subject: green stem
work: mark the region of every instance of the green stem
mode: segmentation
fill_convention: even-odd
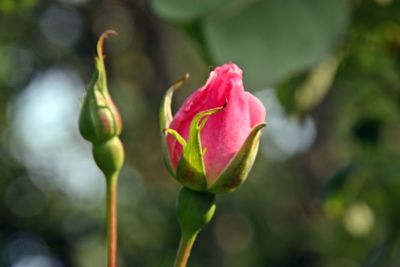
[[[194,191],[186,188],[182,188],[179,194],[177,202],[177,217],[181,230],[181,241],[177,252],[174,267],[186,267],[192,248],[198,234],[204,226],[209,223],[216,209],[215,200],[215,195],[207,193]]]
[[[118,172],[110,176],[112,177],[107,177],[107,198],[106,202],[107,212],[107,255],[108,267],[116,267],[117,249],[117,188]]]
[[[197,232],[193,234],[188,234],[182,233],[180,242],[179,246],[175,260],[174,267],[186,267],[193,245],[196,239],[197,235],[198,232]]]

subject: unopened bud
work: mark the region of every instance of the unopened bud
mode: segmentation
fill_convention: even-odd
[[[103,46],[104,39],[111,34],[117,34],[112,31],[106,31],[99,39],[97,46],[97,56],[95,62],[95,72],[88,87],[83,102],[79,122],[79,127],[81,135],[87,140],[91,142],[93,146],[93,155],[96,163],[108,179],[118,172],[123,165],[124,157],[124,148],[118,136],[121,132],[122,128],[122,121],[119,112],[111,98],[108,89],[106,72],[104,63]]]
[[[87,89],[83,102],[79,122],[79,128],[82,136],[87,140],[95,144],[101,143],[119,135],[122,129],[122,121],[119,112],[111,98],[107,86],[107,80],[102,45],[105,38],[110,34],[116,33],[112,31],[108,31],[103,33],[99,40],[98,47],[98,55],[96,58],[95,72],[93,76],[90,84]]]

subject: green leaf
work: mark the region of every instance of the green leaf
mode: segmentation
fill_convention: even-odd
[[[345,189],[347,184],[349,181],[355,170],[357,170],[357,166],[355,163],[351,162],[351,163],[347,165],[341,169],[331,177],[329,179],[322,188],[320,194],[321,198],[325,201],[331,197],[332,197],[339,194]]]
[[[258,0],[245,2],[234,1],[228,6],[215,12],[204,19],[204,35],[212,56],[216,59],[216,64],[221,64],[231,60],[243,68],[245,74],[244,79],[248,87],[260,89],[274,84],[290,74],[309,68],[324,58],[334,47],[335,43],[339,41],[340,34],[344,32],[349,12],[347,1],[343,0],[327,1],[315,0],[286,1],[282,0]]]
[[[181,184],[190,189],[197,191],[203,191],[207,188],[207,184],[205,167],[203,157],[203,150],[201,144],[200,131],[204,126],[209,116],[214,114],[222,110],[226,105],[226,103],[223,107],[219,107],[200,112],[194,117],[191,123],[189,135],[187,144],[183,148],[182,156],[178,164],[177,171],[177,178],[181,183]]]
[[[350,12],[350,6],[347,0],[326,1],[322,0],[300,0],[296,1],[278,0],[254,0],[250,1],[236,0],[229,1],[225,0],[153,0],[152,5],[155,12],[165,19],[174,22],[181,22],[180,26],[196,41],[201,53],[210,64],[224,64],[230,59],[243,68],[245,75],[245,83],[248,87],[259,89],[274,85],[290,75],[306,70],[323,60],[325,56],[331,52],[339,41],[346,28]]]
[[[228,2],[228,0],[203,0],[199,1],[177,0],[152,0],[152,7],[156,13],[162,17],[172,21],[181,21],[179,22],[195,20],[200,18],[204,16]]]
[[[213,193],[232,192],[245,181],[252,167],[257,154],[261,133],[261,129],[265,127],[267,123],[262,123],[255,126],[252,130],[241,148],[237,153],[223,172],[212,185],[210,185],[207,191]]]
[[[162,149],[164,157],[164,160],[168,170],[171,174],[171,175],[175,177],[175,172],[170,159],[167,147],[166,139],[166,135],[169,133],[164,130],[168,129],[173,118],[171,108],[172,98],[175,91],[182,86],[185,81],[189,78],[189,74],[185,74],[185,76],[178,80],[167,90],[161,103],[159,115],[160,128],[161,134],[162,132],[161,139]]]
[[[317,65],[309,74],[304,82],[296,91],[295,97],[296,101],[296,108],[303,114],[308,112],[320,103],[326,95],[331,87],[337,71],[342,55],[338,55],[336,56],[331,56],[326,59]]]

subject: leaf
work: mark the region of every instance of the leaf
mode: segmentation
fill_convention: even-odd
[[[326,58],[314,67],[311,71],[293,76],[282,83],[279,83],[276,88],[280,102],[288,114],[297,113],[301,119],[302,118],[322,102],[324,98],[331,88],[339,65],[342,59],[342,53],[337,53],[337,55],[333,55]]]
[[[232,192],[245,181],[253,165],[255,158],[257,154],[261,133],[261,129],[265,127],[267,123],[260,123],[254,127],[245,141],[241,148],[222,173],[212,185],[210,185],[207,191],[213,193]]]
[[[252,88],[262,88],[273,85],[281,79],[294,72],[300,71],[312,66],[322,60],[332,48],[345,28],[349,9],[345,0],[328,1],[318,0],[306,0],[294,1],[272,0],[266,1],[259,0],[255,1],[241,2],[235,1],[230,5],[205,18],[204,23],[204,35],[212,56],[216,59],[217,65],[232,60],[244,69],[245,77],[245,84]]]
[[[326,59],[316,66],[309,74],[304,82],[296,91],[295,96],[296,102],[296,106],[299,111],[303,113],[309,112],[311,110],[321,102],[328,92],[331,87],[337,71],[342,55],[336,56],[331,56]]]
[[[171,21],[179,22],[190,21],[198,19],[204,16],[228,2],[228,0],[203,0],[199,1],[189,0],[152,0],[152,7],[156,13],[162,17],[167,19]]]
[[[346,185],[349,181],[350,178],[353,173],[357,168],[356,164],[354,163],[350,163],[341,169],[331,177],[329,179],[325,185],[321,188],[321,193],[320,191],[321,198],[325,200],[334,195],[339,193],[345,189]]]

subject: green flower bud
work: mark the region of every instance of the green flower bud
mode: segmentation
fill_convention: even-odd
[[[79,128],[82,136],[87,140],[95,144],[104,142],[120,134],[122,129],[122,121],[118,110],[112,100],[107,87],[107,77],[104,63],[103,46],[104,39],[109,35],[116,34],[114,31],[106,31],[99,39],[97,46],[97,51],[98,55],[95,61],[95,72],[87,89],[83,102],[79,122]]]
[[[119,113],[108,91],[106,71],[104,63],[103,46],[103,42],[108,35],[117,33],[113,31],[106,31],[101,36],[97,44],[97,56],[95,60],[95,71],[86,92],[83,102],[79,120],[79,128],[82,136],[93,144],[93,155],[96,163],[102,171],[107,179],[111,179],[114,174],[118,173],[124,162],[124,151],[122,143],[118,137],[122,129],[122,121]]]

